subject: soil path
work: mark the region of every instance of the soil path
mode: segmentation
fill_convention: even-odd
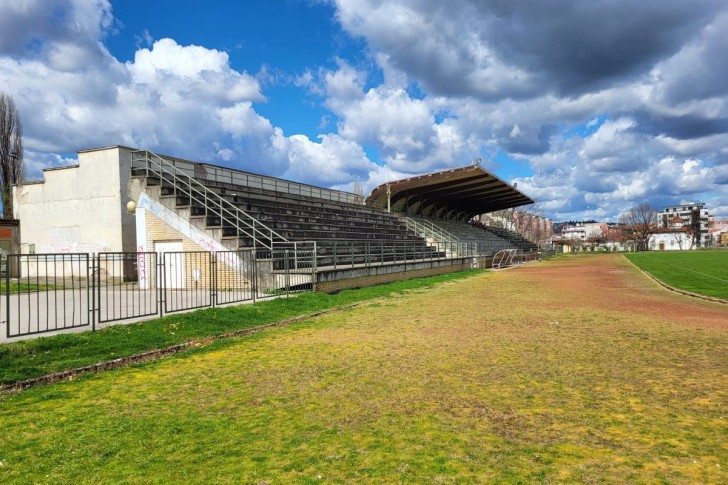
[[[544,265],[528,265],[517,269],[513,276],[543,288],[546,305],[550,307],[561,307],[609,309],[635,313],[681,324],[728,329],[728,308],[724,305],[681,295],[663,288],[620,255],[581,256],[553,260]],[[566,301],[563,297],[564,293],[570,296]]]

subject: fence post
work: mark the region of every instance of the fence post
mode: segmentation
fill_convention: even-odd
[[[290,283],[289,260],[289,250],[285,248],[284,253],[284,282],[286,290],[286,297],[290,296]]]
[[[317,280],[317,245],[316,241],[313,242],[312,267],[312,288],[313,292],[316,292]]]
[[[294,270],[298,270],[298,243],[296,242],[294,242],[294,263],[293,268]]]
[[[11,265],[10,258],[9,254],[6,261],[5,284],[6,316],[5,314],[6,320],[5,322],[6,326],[6,336],[9,340],[10,336],[10,318],[11,314],[10,309],[10,272],[8,269]],[[18,275],[20,278],[20,267],[21,265],[20,256],[17,256]]]
[[[258,289],[257,286],[257,251],[254,246],[250,251],[252,274],[252,297],[253,303],[255,303]]]
[[[165,310],[164,306],[166,302],[165,293],[166,282],[165,267],[165,253],[157,253],[156,267],[157,275],[156,275],[158,295],[159,307],[159,313],[160,317],[164,316]]]
[[[96,331],[96,312],[99,311],[99,321],[100,319],[100,307],[101,295],[100,272],[100,255],[95,256],[91,253],[90,257],[91,273],[91,286],[90,290],[92,295],[91,302],[91,308],[90,310],[92,322],[92,331]],[[87,273],[88,273],[89,255],[87,255]],[[94,270],[94,264],[96,264],[97,271]],[[97,309],[97,294],[99,304]],[[88,279],[88,274],[87,275],[87,281]]]
[[[218,282],[217,273],[217,252],[210,251],[210,275],[212,279],[210,287],[211,295],[211,305],[213,308],[217,306],[217,286]]]

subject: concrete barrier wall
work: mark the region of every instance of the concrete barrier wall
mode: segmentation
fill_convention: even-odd
[[[325,273],[319,273],[317,277],[316,292],[331,293],[346,289],[350,289],[371,286],[410,279],[462,271],[473,268],[471,258],[460,258],[455,260],[434,261],[430,263],[407,263],[408,270],[404,271],[404,264],[352,269],[345,274],[341,271],[336,275]],[[340,279],[334,277],[339,275]]]

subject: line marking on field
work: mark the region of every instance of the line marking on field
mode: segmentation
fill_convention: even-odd
[[[723,282],[728,283],[728,280],[708,274],[695,270],[675,264],[662,261],[663,264],[665,264],[678,268],[682,269],[711,278],[716,279]]]
[[[635,263],[625,256],[622,257],[638,271],[645,275],[660,286],[670,291],[671,291],[688,296],[700,299],[714,302],[722,304],[728,304],[728,299],[725,299],[717,297],[712,297],[691,292],[674,287],[662,281],[647,271],[641,268]]]

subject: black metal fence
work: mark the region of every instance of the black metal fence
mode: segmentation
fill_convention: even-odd
[[[92,258],[89,254],[34,254],[30,255],[8,255],[7,266],[16,265],[20,273],[28,276],[12,280],[6,271],[4,289],[6,334],[8,338],[75,328],[93,326],[94,319],[91,310],[94,306]]]
[[[252,250],[205,252],[171,252],[159,254],[152,252],[110,252],[94,254],[8,254],[6,264],[19,268],[19,279],[5,274],[3,292],[5,336],[11,338],[87,327],[93,329],[112,322],[133,319],[137,320],[197,308],[212,307],[314,290],[315,251],[266,251]]]

